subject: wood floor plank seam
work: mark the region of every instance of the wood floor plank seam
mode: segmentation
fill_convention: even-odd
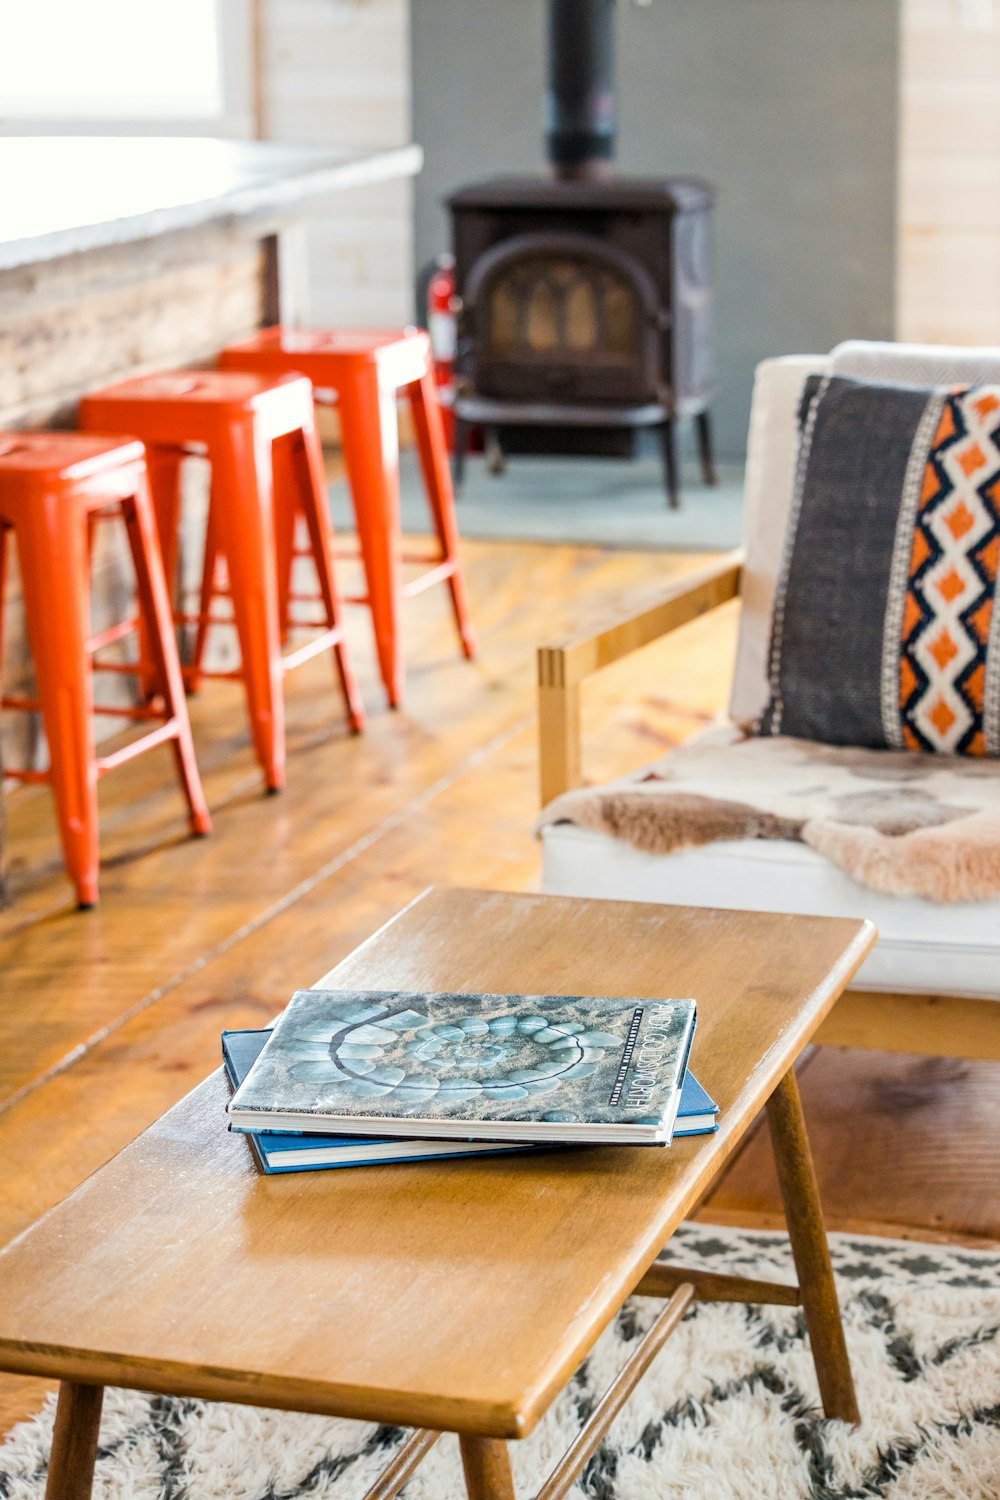
[[[525,715],[471,752],[402,806],[378,821],[374,828],[301,880],[283,896],[214,945],[210,951],[193,960],[162,984],[157,986],[31,1081],[0,1102],[0,1116],[62,1073],[134,1018],[188,981],[238,945],[255,934],[404,824],[409,817],[427,807],[464,776],[484,763],[535,724],[532,713]]]

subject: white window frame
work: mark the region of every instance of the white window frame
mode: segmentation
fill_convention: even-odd
[[[252,137],[256,134],[257,91],[256,87],[258,7],[259,0],[215,0],[218,34],[222,110],[211,114],[169,113],[145,115],[118,112],[102,115],[96,111],[59,114],[44,112],[0,113],[0,135],[66,135],[129,136],[140,135]]]

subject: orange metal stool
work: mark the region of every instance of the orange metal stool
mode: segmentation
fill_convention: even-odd
[[[80,404],[80,425],[91,431],[127,430],[145,442],[154,502],[168,579],[176,573],[181,463],[188,452],[206,452],[212,473],[200,607],[195,614],[177,614],[175,620],[198,625],[189,685],[195,687],[201,675],[239,676],[244,682],[254,746],[269,789],[278,790],[285,781],[285,738],[282,681],[284,674],[328,648],[332,650],[352,729],[360,730],[365,716],[345,650],[332,566],[332,533],[310,383],[302,376],[275,379],[249,373],[194,371],[135,378],[87,395]],[[322,612],[317,636],[283,656],[292,537],[298,515],[306,517],[311,559],[317,571]],[[211,609],[213,598],[225,591],[216,582],[216,559],[223,554],[242,662],[236,673],[206,673],[201,667],[206,633],[217,620]]]
[[[447,581],[464,656],[472,658],[475,648],[458,549],[458,535],[450,470],[428,334],[414,329],[325,331],[272,327],[243,343],[227,348],[220,357],[220,367],[272,374],[297,371],[311,378],[318,401],[336,402],[341,415],[343,449],[368,591],[364,602],[370,606],[381,674],[392,706],[401,700],[404,674],[399,625],[400,601],[439,583]],[[395,397],[405,390],[412,408],[422,472],[441,556],[430,570],[401,584],[399,561],[426,561],[400,557],[398,435]]]
[[[195,759],[142,443],[62,433],[0,433],[0,629],[3,619],[9,534],[16,538],[27,625],[37,685],[38,700],[4,697],[0,707],[41,710],[49,749],[50,771],[6,771],[9,777],[52,784],[67,869],[82,908],[95,905],[98,894],[98,777],[155,745],[172,742],[194,832],[205,835],[211,826]],[[140,616],[149,653],[144,672],[164,705],[96,709],[117,717],[164,720],[157,728],[104,757],[96,756],[92,728],[94,670],[139,671],[138,664],[99,663],[94,653],[135,631],[134,619],[90,635],[89,537],[96,518],[114,512],[125,522],[136,573]]]

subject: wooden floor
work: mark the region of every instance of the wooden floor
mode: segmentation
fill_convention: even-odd
[[[196,741],[216,831],[207,841],[188,840],[167,752],[145,755],[102,782],[102,903],[93,913],[76,913],[62,869],[47,791],[21,788],[7,801],[11,903],[0,915],[0,1243],[11,1238],[57,1201],[217,1064],[220,1029],[266,1024],[294,988],[321,974],[431,882],[524,890],[538,884],[538,852],[528,830],[536,806],[533,647],[592,617],[621,608],[704,558],[513,543],[467,543],[465,553],[481,648],[480,661],[467,665],[458,655],[442,591],[420,596],[407,607],[408,695],[402,711],[389,713],[373,676],[367,617],[354,611],[350,634],[371,718],[364,736],[348,738],[328,663],[314,660],[288,681],[289,785],[280,797],[264,797],[249,748],[238,688],[212,683],[192,703]],[[824,1050],[806,1060],[803,1087],[829,1220],[838,1227],[916,1237],[1000,1243],[996,1068]],[[721,706],[733,658],[735,611],[728,607],[609,671],[587,693],[588,776],[613,775],[687,736]],[[702,1212],[710,1220],[766,1225],[781,1222],[766,1138],[753,1134]],[[0,1379],[0,1431],[39,1403],[38,1383]]]

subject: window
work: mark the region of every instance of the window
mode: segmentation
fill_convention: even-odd
[[[245,135],[252,133],[249,0],[72,0],[32,0],[7,21],[0,62],[0,129],[35,133],[69,129],[119,133],[127,131]]]

